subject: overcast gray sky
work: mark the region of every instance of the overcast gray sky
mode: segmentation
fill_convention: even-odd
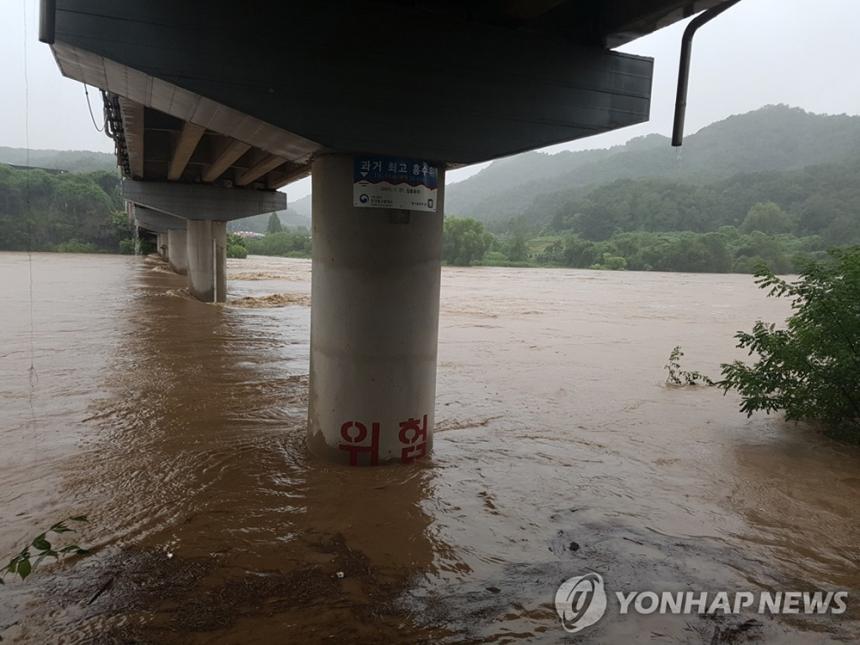
[[[818,113],[860,113],[860,40],[857,30],[860,25],[860,2],[853,0],[743,0],[697,32],[693,51],[686,128],[688,134],[714,121],[773,103],[784,103]],[[37,41],[37,0],[0,0],[0,59],[4,62],[0,76],[0,146],[25,147],[25,98],[24,63],[25,42],[29,82],[30,147],[113,151],[112,142],[92,127],[82,85],[61,76],[47,46]],[[613,146],[639,135],[655,132],[669,135],[671,128],[680,39],[685,23],[679,23],[624,46],[621,50],[656,58],[650,122],[591,138],[546,148],[551,151]],[[309,179],[287,187],[290,199],[300,198],[310,191]],[[462,180],[484,167],[480,165],[451,172],[448,180]],[[102,110],[98,91],[90,92],[97,121]],[[27,36],[25,40],[25,7]]]

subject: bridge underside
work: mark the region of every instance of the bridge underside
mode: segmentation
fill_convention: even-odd
[[[59,68],[67,76],[118,95],[128,144],[128,175],[138,179],[229,182],[234,186],[273,189],[307,173],[312,155],[322,150],[344,150],[414,157],[455,165],[472,163],[587,136],[648,120],[653,61],[605,49],[717,2],[587,2],[559,1],[459,3],[451,2],[261,2],[251,11],[237,11],[234,2],[108,2],[104,0],[58,0],[52,46]]]
[[[241,5],[221,0],[168,1],[44,0],[40,38],[51,45],[62,74],[103,90],[107,128],[115,140],[126,200],[134,204],[140,225],[155,231],[175,267],[187,271],[192,291],[203,300],[224,299],[225,220],[284,208],[285,196],[276,190],[313,171],[313,274],[309,430],[311,447],[349,464],[413,460],[428,453],[432,440],[445,169],[598,134],[648,120],[654,61],[609,49],[725,0],[447,0],[265,1]]]

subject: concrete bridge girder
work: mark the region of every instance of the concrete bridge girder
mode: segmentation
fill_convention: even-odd
[[[172,229],[180,229],[184,230],[186,227],[186,219],[178,217],[154,210],[142,205],[132,203],[134,219],[139,227],[157,233],[164,233]]]
[[[286,194],[274,191],[239,190],[213,185],[139,181],[125,179],[122,183],[122,196],[127,201],[167,215],[188,220],[212,220],[227,221],[286,209]]]

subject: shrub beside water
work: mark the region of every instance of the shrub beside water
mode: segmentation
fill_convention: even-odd
[[[246,246],[245,241],[241,236],[232,233],[227,235],[227,243],[226,254],[228,258],[234,258],[243,259],[247,257],[248,253]]]
[[[255,255],[295,257],[309,257],[311,250],[311,237],[305,230],[297,229],[270,233],[261,238],[253,238],[245,241],[248,252]]]
[[[72,239],[62,243],[55,245],[54,250],[61,253],[93,253],[101,251],[95,244]]]
[[[793,312],[784,329],[758,320],[751,332],[737,332],[738,346],[759,358],[752,364],[736,361],[722,365],[723,380],[716,384],[725,391],[737,390],[742,398],[740,409],[749,416],[756,411],[784,411],[786,419],[822,422],[833,437],[860,443],[860,247],[829,250],[827,260],[807,263],[796,281],[788,281],[763,268],[756,273],[756,282],[770,297],[790,297]]]

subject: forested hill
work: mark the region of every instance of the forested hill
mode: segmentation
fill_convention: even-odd
[[[117,164],[115,154],[90,151],[30,150],[28,158],[26,149],[0,146],[0,163],[11,164],[22,166],[27,165],[41,168],[61,170],[77,173],[86,173],[100,171],[112,172],[116,173]]]
[[[25,250],[45,251],[60,250],[88,252],[93,251],[130,251],[131,234],[120,194],[117,172],[65,173],[58,174],[39,170],[26,170],[0,164],[0,250],[20,251]]]
[[[546,224],[556,213],[546,210],[577,198],[589,190],[621,179],[654,178],[670,179],[689,184],[713,183],[740,174],[797,170],[809,166],[840,163],[860,157],[860,117],[840,115],[819,115],[777,104],[727,118],[686,137],[682,149],[672,148],[667,138],[658,135],[636,138],[624,145],[606,149],[550,154],[532,152],[497,161],[470,179],[449,186],[446,195],[446,214],[466,216],[497,225],[526,214],[541,221],[534,224]]]

